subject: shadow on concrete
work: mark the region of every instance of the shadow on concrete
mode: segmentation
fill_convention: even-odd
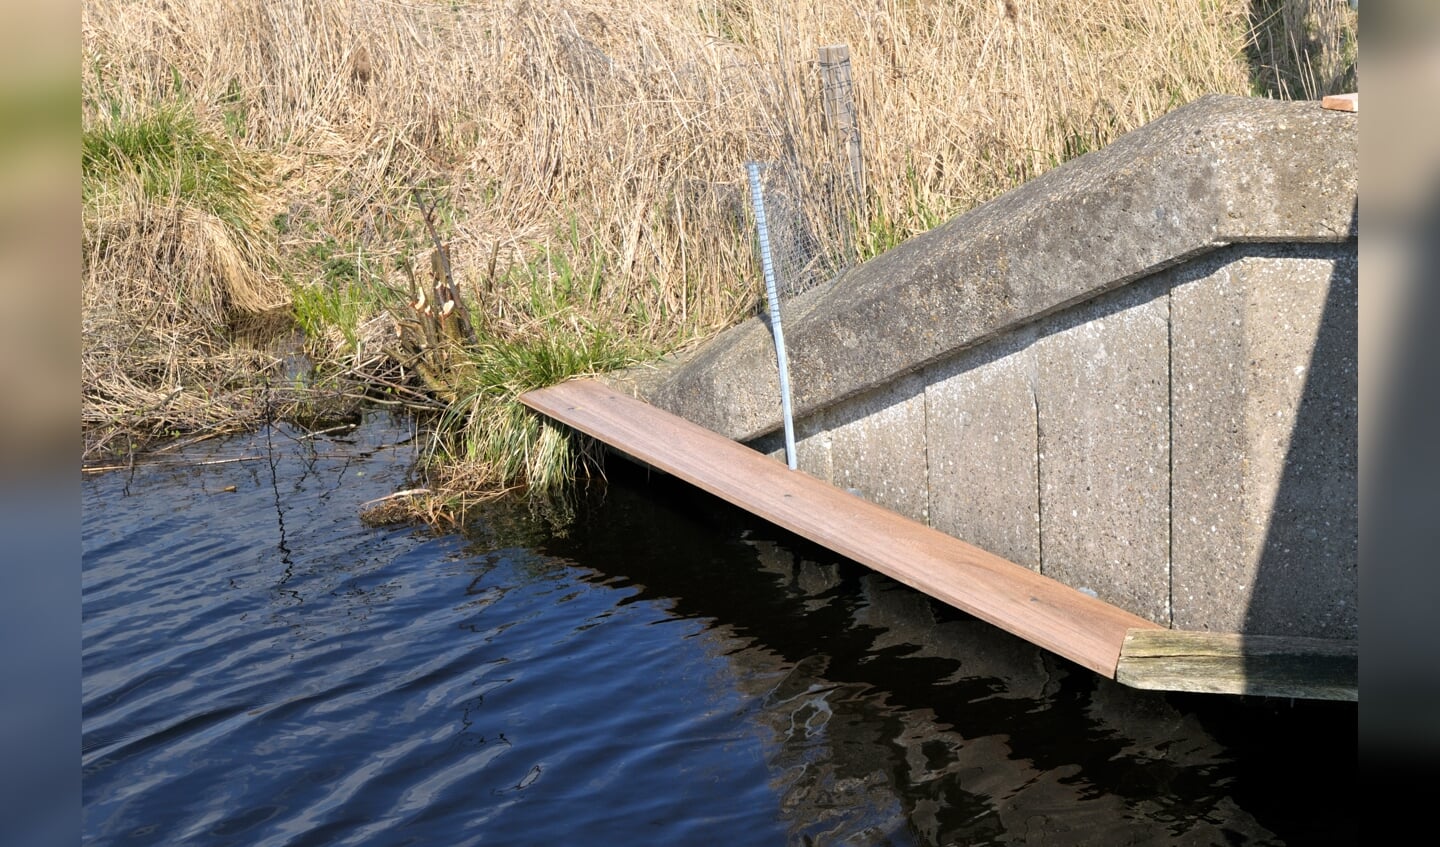
[[[1341,258],[1335,262],[1304,384],[1260,556],[1243,631],[1250,634],[1314,636],[1348,639],[1358,638],[1358,603],[1335,599],[1337,591],[1358,598],[1358,260]]]

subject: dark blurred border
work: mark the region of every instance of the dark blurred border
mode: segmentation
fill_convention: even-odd
[[[0,280],[0,385],[6,392],[0,423],[0,526],[6,550],[0,605],[0,639],[4,652],[0,748],[4,754],[0,807],[8,844],[77,844],[79,828],[79,727],[78,384],[74,383],[79,359],[78,8],[10,3],[0,13]],[[1361,11],[1361,383],[1361,759],[1367,781],[1421,788],[1434,782],[1440,758],[1440,442],[1440,118],[1440,4],[1430,0],[1370,0]]]
[[[79,5],[6,3],[0,9],[0,260],[0,490],[0,575],[0,643],[3,647],[0,694],[0,812],[6,845],[77,844],[80,830],[80,673],[78,407],[79,287]]]
[[[1429,0],[1369,1],[1361,10],[1361,181],[1360,185],[1361,543],[1361,763],[1369,787],[1424,789],[1435,783],[1440,756],[1440,495],[1440,227],[1440,5]]]

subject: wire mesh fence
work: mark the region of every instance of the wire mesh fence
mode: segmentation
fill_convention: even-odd
[[[770,247],[781,298],[792,297],[832,278],[853,262],[852,205],[844,191],[837,191],[830,174],[816,173],[791,160],[763,162],[760,179],[769,225]]]
[[[784,117],[768,128],[762,146],[774,152],[762,161],[760,180],[768,221],[771,253],[780,299],[788,299],[831,279],[856,262],[855,233],[865,218],[865,186],[863,157],[847,48],[843,46],[820,47],[819,59],[793,81],[794,89],[777,92],[785,107],[775,111]]]

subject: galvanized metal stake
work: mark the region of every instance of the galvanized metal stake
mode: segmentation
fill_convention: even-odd
[[[766,288],[771,328],[777,353],[787,464],[791,470],[797,469],[787,357],[781,322],[778,296],[760,179],[760,163],[748,162],[747,168]]]

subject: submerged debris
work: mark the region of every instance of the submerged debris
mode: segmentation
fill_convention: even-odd
[[[428,502],[432,491],[427,488],[413,488],[395,492],[362,504],[359,517],[366,526],[377,527],[400,525],[415,522],[419,516],[416,503]]]

